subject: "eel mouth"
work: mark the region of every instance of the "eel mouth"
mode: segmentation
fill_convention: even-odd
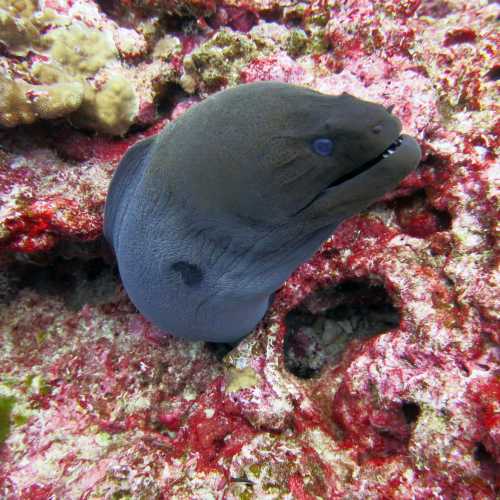
[[[403,142],[403,137],[399,136],[396,140],[389,145],[381,154],[374,158],[357,167],[348,173],[340,177],[327,186],[324,190],[325,191],[333,187],[339,186],[341,184],[369,170],[383,160],[388,158],[394,154]]]
[[[369,181],[364,174],[369,171],[373,171],[377,170],[384,165],[393,170],[393,177],[401,179],[417,166],[421,157],[420,148],[414,139],[404,134],[399,136],[390,144],[377,156],[336,179],[323,189],[311,200],[293,215],[298,215],[304,212],[315,203],[321,199],[337,192],[338,187],[350,181],[357,183],[356,179],[360,177],[364,178]]]

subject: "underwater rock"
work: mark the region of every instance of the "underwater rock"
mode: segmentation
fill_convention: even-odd
[[[12,499],[129,497],[136,498],[496,498],[498,493],[500,430],[498,251],[496,240],[498,201],[496,165],[498,150],[498,67],[493,58],[498,4],[486,0],[298,2],[275,0],[239,2],[46,0],[43,7],[66,21],[47,30],[66,29],[76,19],[90,29],[111,32],[115,47],[97,71],[100,89],[116,75],[129,80],[136,96],[138,109],[123,138],[90,132],[63,112],[0,129],[0,239],[2,268],[0,281],[0,497]],[[308,263],[303,264],[277,293],[266,317],[250,336],[220,360],[208,344],[184,342],[165,335],[144,321],[127,299],[109,262],[98,259],[104,201],[110,177],[127,147],[154,133],[210,92],[200,71],[193,74],[192,98],[181,89],[185,58],[193,51],[220,50],[213,37],[222,31],[237,40],[244,36],[252,50],[216,68],[220,84],[272,79],[301,84],[333,95],[345,90],[360,98],[394,106],[406,132],[417,137],[425,155],[419,169],[367,211],[344,222]],[[48,50],[32,40],[38,2],[0,2],[0,23],[17,28],[2,33],[0,63],[2,77],[30,86],[49,87],[60,82],[34,80],[33,68],[43,63]],[[300,30],[289,43],[283,31]],[[239,25],[237,10],[248,12]]]

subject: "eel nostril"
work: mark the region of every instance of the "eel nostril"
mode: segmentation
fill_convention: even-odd
[[[393,105],[389,105],[386,109],[388,113],[392,113],[393,110],[395,106],[392,104]]]
[[[383,128],[382,125],[378,124],[380,125],[376,125],[372,128],[372,132],[377,135],[381,133]]]

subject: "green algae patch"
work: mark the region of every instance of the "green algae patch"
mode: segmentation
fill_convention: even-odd
[[[181,54],[182,50],[182,45],[179,38],[171,35],[167,34],[158,41],[155,46],[153,52],[153,57],[167,61],[171,59],[175,55]]]
[[[329,50],[329,43],[326,37],[326,32],[324,26],[317,26],[311,23],[307,24],[304,28],[287,28],[276,23],[258,24],[247,33],[256,44],[259,50],[259,55],[274,54],[277,48],[283,50],[292,58],[299,58],[307,55],[322,54]]]
[[[13,397],[0,396],[0,444],[2,444],[7,438],[10,432],[11,422],[11,416],[15,403],[15,398]]]
[[[101,432],[96,435],[95,440],[98,445],[105,448],[109,447],[112,443],[113,442],[112,438],[110,434],[105,432]]]
[[[328,52],[330,45],[326,35],[328,22],[329,18],[325,12],[316,12],[311,15],[306,17],[304,20],[304,31],[306,32],[308,40],[307,49],[307,53],[312,54],[322,54]]]
[[[289,31],[288,38],[286,42],[286,50],[288,54],[292,57],[297,57],[304,54],[307,50],[308,42],[308,37],[306,33],[301,29],[293,29]]]
[[[49,393],[49,387],[40,375],[32,374],[23,379],[6,375],[2,375],[0,382],[0,444],[6,440],[13,430],[13,427],[20,427],[27,423],[30,418],[38,412],[35,406],[29,399],[32,396],[43,396]]]
[[[251,367],[247,367],[242,369],[234,368],[230,369],[228,373],[228,379],[227,392],[230,393],[237,392],[243,389],[251,388],[256,386],[259,382],[259,378],[255,371]]]
[[[36,375],[30,374],[26,379],[26,384],[30,393],[33,395],[47,396],[50,392],[50,387],[44,378],[40,375]]]
[[[25,392],[19,386],[28,385],[28,392],[32,394],[41,394],[31,389],[31,386],[36,376],[32,376],[28,384],[27,379],[23,385],[20,379],[4,376],[0,383],[0,444],[4,442],[9,436],[13,427],[19,427],[27,423],[30,417],[34,412],[29,402],[27,401]]]
[[[46,340],[48,339],[50,335],[49,334],[46,330],[42,330],[35,333],[35,338],[36,342],[39,347],[43,345]]]
[[[193,93],[199,84],[208,89],[213,89],[226,84],[234,85],[238,82],[240,70],[258,53],[258,46],[249,36],[227,29],[222,29],[214,35],[211,39],[204,43],[184,58],[183,63],[185,72],[180,82],[186,92]]]

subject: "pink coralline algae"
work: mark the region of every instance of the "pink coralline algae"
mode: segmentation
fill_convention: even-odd
[[[498,240],[498,59],[497,4],[486,0],[332,1],[142,0],[0,1],[0,201],[0,346],[0,496],[9,500],[62,498],[365,499],[495,499],[499,495],[500,431]],[[407,132],[417,137],[425,154],[418,169],[370,209],[344,222],[308,263],[304,263],[278,291],[265,318],[251,334],[230,352],[215,346],[181,341],[155,329],[140,316],[124,293],[101,238],[103,206],[110,178],[121,156],[132,143],[156,133],[199,100],[225,86],[266,79],[286,81],[333,94],[345,92],[392,107]],[[93,40],[101,52],[80,58],[66,52],[61,40]]]

